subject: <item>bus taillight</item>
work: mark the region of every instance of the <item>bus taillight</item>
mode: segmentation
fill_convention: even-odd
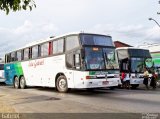
[[[86,79],[91,79],[91,76],[86,76]]]

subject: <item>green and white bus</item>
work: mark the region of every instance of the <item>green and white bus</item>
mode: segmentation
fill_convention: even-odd
[[[118,58],[120,69],[121,74],[122,72],[126,73],[127,78],[131,79],[130,80],[130,83],[132,87],[132,88],[136,88],[140,85],[138,84],[143,84],[144,76],[143,77],[144,67],[146,67],[149,71],[150,73],[153,67],[153,64],[150,52],[149,51],[149,50],[141,48],[131,47],[119,47],[121,48],[117,48],[116,50],[118,57]],[[151,78],[151,73],[149,74],[150,76]]]
[[[67,92],[71,88],[76,88],[80,89],[85,88],[90,89],[106,87],[112,87],[118,85],[119,77],[119,67],[117,58],[115,52],[115,47],[112,40],[111,36],[104,35],[98,34],[84,33],[78,32],[80,33],[72,33],[64,35],[57,37],[51,37],[45,40],[32,43],[24,47],[17,50],[12,51],[6,54],[5,55],[5,64],[4,68],[5,72],[6,84],[14,85],[15,88],[24,88],[27,86],[55,87],[59,92]]]

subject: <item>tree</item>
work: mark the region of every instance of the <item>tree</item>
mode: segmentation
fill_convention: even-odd
[[[15,12],[18,11],[22,10],[26,10],[29,9],[31,11],[33,7],[36,7],[34,0],[0,0],[0,10],[1,10],[5,11],[7,15],[8,15],[11,10]]]

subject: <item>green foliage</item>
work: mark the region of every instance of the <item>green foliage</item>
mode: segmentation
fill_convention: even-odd
[[[0,0],[0,10],[1,10],[5,11],[7,15],[8,15],[11,10],[15,12],[18,11],[22,10],[26,10],[29,9],[31,11],[33,7],[36,7],[34,0]]]

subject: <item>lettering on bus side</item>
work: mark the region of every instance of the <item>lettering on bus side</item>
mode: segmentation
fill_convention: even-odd
[[[29,61],[29,62],[28,66],[31,67],[32,67],[36,68],[37,66],[44,65],[44,59],[39,59],[41,60]]]

